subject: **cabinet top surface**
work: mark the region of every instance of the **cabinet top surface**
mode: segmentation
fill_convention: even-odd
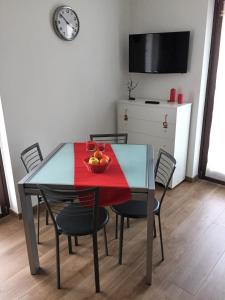
[[[161,102],[158,104],[147,104],[144,102],[152,99],[144,99],[128,100],[127,100],[122,99],[117,102],[119,103],[137,105],[145,106],[150,107],[161,107],[174,109],[185,106],[189,106],[193,105],[190,103],[186,103],[180,104],[176,103],[178,102],[170,103],[164,100],[158,100],[157,98],[156,102],[157,101]],[[151,100],[154,101],[156,100],[154,99]]]

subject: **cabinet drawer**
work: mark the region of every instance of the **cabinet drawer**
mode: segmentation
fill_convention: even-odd
[[[164,129],[163,122],[156,122],[148,120],[139,119],[133,118],[130,117],[127,121],[123,119],[125,118],[119,117],[118,122],[118,128],[120,132],[127,132],[127,131],[146,134],[149,135],[159,137],[171,139],[173,142],[175,139],[175,124],[171,123],[168,122],[168,127]]]
[[[167,122],[175,124],[176,122],[176,109],[163,107],[159,107],[156,105],[143,106],[136,105],[122,104],[118,104],[118,116],[120,117],[124,117],[125,113],[128,117],[128,119],[130,118],[134,118],[154,121],[163,122],[165,121],[165,117],[167,114]]]

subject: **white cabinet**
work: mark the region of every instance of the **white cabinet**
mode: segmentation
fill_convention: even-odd
[[[133,101],[121,100],[117,104],[117,131],[123,133],[128,133],[128,143],[135,144],[150,144],[154,146],[155,160],[157,159],[159,149],[162,148],[174,156],[177,161],[177,165],[170,187],[174,187],[185,179],[186,171],[187,154],[188,146],[189,131],[191,111],[191,103],[180,104],[174,103],[172,104],[165,101],[160,101],[160,104],[145,104],[145,100],[137,100]]]

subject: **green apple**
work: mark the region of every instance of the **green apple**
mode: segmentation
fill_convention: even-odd
[[[88,162],[90,164],[94,165],[99,164],[99,160],[95,157],[91,157]]]

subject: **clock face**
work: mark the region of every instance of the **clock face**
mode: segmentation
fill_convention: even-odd
[[[77,35],[79,31],[79,20],[77,15],[73,9],[67,6],[61,6],[56,9],[56,10],[54,14],[54,27],[56,32],[59,37],[65,40],[70,41],[74,39]]]

